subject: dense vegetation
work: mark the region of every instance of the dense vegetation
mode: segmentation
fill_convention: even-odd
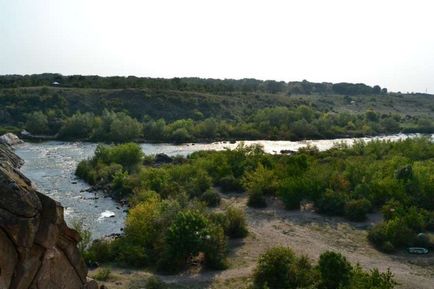
[[[199,169],[184,159],[178,159],[179,165],[167,165],[159,167],[146,166],[142,163],[153,163],[149,157],[145,158],[139,146],[130,143],[113,147],[99,146],[96,150],[94,159],[79,163],[76,174],[93,184],[110,184],[113,196],[117,198],[129,197],[131,207],[126,221],[125,234],[121,237],[112,241],[97,241],[83,253],[89,263],[96,262],[115,262],[122,265],[140,267],[156,267],[159,271],[176,272],[195,262],[201,263],[208,268],[221,269],[226,268],[226,238],[243,238],[248,234],[243,212],[236,208],[229,207],[216,211],[205,208],[216,206],[219,202],[219,196],[212,187],[212,179],[204,169]]]
[[[204,254],[206,266],[223,269],[225,262],[225,237],[244,237],[247,233],[243,212],[229,207],[224,213],[208,209],[219,204],[220,198],[216,188],[224,192],[245,192],[248,196],[248,205],[259,208],[266,206],[268,196],[278,196],[288,209],[299,209],[301,202],[311,202],[319,213],[332,216],[342,216],[351,221],[364,221],[370,212],[382,212],[385,221],[373,227],[369,233],[369,240],[382,251],[391,252],[403,247],[412,245],[433,247],[434,243],[428,237],[434,226],[434,144],[430,138],[416,138],[393,142],[388,141],[356,142],[352,147],[340,143],[329,151],[319,152],[315,147],[307,147],[292,155],[268,155],[258,146],[247,147],[242,145],[234,150],[199,152],[194,153],[187,158],[178,157],[168,164],[157,163],[153,156],[144,156],[139,146],[131,143],[111,147],[102,145],[97,147],[94,158],[80,162],[75,173],[91,184],[106,187],[112,196],[118,199],[127,198],[132,207],[128,215],[124,236],[108,245],[99,244],[90,255],[93,260],[116,260],[120,263],[138,266],[144,266],[157,263],[161,270],[176,271],[186,266],[190,257]],[[103,255],[97,253],[101,246],[107,249]]]
[[[339,83],[335,84],[329,83],[311,83],[305,80],[301,82],[288,82],[269,80],[265,81],[253,79],[243,79],[239,80],[229,79],[222,80],[218,79],[184,78],[174,78],[170,79],[138,77],[133,76],[123,77],[116,76],[110,77],[74,75],[70,76],[65,76],[58,74],[39,74],[37,75],[6,75],[0,76],[0,88],[34,87],[39,86],[52,86],[84,88],[116,89],[135,88],[164,89],[186,91],[193,91],[213,93],[252,92],[259,92],[276,93],[283,92],[289,94],[334,93],[346,95],[371,95],[386,94],[388,90],[377,85],[373,87],[363,84]]]
[[[359,266],[353,266],[347,261],[345,257],[338,253],[328,251],[321,254],[317,265],[312,264],[310,260],[304,256],[299,257],[294,254],[291,249],[283,247],[276,247],[269,250],[261,256],[254,274],[254,283],[253,288],[258,289],[282,289],[303,288],[334,289],[338,288],[345,289],[393,289],[396,284],[390,271],[382,273],[375,269],[368,272],[363,271]]]
[[[202,140],[233,139],[282,139],[327,138],[401,132],[434,132],[432,95],[389,93],[377,86],[372,87],[361,84],[331,84],[327,83],[262,81],[253,79],[235,80],[222,80],[187,78],[179,79],[158,79],[129,77],[65,76],[50,74],[27,76],[0,76],[0,131],[18,131],[23,128],[35,135],[48,135],[62,139],[81,139],[114,142],[137,140],[183,142]],[[61,84],[52,85],[53,81]]]

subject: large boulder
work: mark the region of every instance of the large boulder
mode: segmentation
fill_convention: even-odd
[[[12,133],[7,133],[5,134],[0,136],[0,143],[3,143],[11,146],[14,145],[19,144],[23,142],[19,137]]]
[[[95,287],[95,281],[87,279],[87,269],[77,247],[80,237],[77,232],[67,227],[63,217],[63,207],[57,202],[45,195],[35,190],[31,183],[18,169],[22,162],[12,151],[9,146],[0,143],[0,289],[34,289],[38,288],[51,289],[90,289]]]

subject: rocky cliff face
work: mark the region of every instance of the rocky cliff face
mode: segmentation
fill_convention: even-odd
[[[98,287],[96,282],[87,278],[87,268],[77,248],[77,244],[80,238],[77,232],[67,227],[63,217],[63,207],[57,202],[37,191],[33,188],[30,181],[18,170],[23,162],[19,157],[15,155],[9,146],[0,143],[0,289],[93,289]]]

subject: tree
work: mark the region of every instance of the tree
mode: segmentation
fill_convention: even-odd
[[[261,289],[265,288],[274,289],[286,289],[290,288],[291,282],[291,278],[290,273],[292,264],[294,263],[296,259],[294,254],[291,249],[283,247],[275,247],[267,251],[261,256],[259,260],[256,268],[254,272],[254,282],[255,288]]]
[[[373,93],[376,94],[380,94],[381,92],[381,87],[379,85],[375,85],[372,90]]]
[[[345,288],[350,283],[352,275],[352,268],[351,264],[347,261],[345,257],[339,253],[328,251],[320,255],[319,263],[318,267],[320,272],[321,280],[321,284],[322,288],[329,289]]]
[[[27,121],[25,126],[28,131],[33,134],[45,134],[49,131],[48,124],[48,120],[46,115],[40,111],[37,111],[32,113],[27,116]]]

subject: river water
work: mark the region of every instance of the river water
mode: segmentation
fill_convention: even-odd
[[[38,190],[58,201],[65,207],[65,221],[70,224],[75,220],[81,220],[85,227],[91,231],[93,239],[114,233],[119,233],[124,225],[126,214],[123,207],[111,199],[106,197],[100,192],[87,192],[89,185],[75,177],[74,172],[78,162],[92,156],[97,145],[93,143],[51,141],[39,143],[26,143],[16,146],[16,152],[25,162],[21,170],[34,184]],[[216,142],[207,144],[201,143],[176,145],[170,144],[153,144],[145,143],[140,145],[146,154],[164,153],[171,156],[180,155],[185,156],[193,152],[203,150],[219,150],[236,148],[240,142],[231,143],[227,142]],[[258,144],[263,146],[265,151],[269,153],[278,153],[282,150],[288,150],[295,151],[308,145],[315,145],[321,150],[326,150],[332,147],[336,142],[344,142],[351,145],[356,139],[333,139],[331,140],[291,141],[244,141],[245,145]],[[361,138],[367,141],[378,139],[395,140],[418,136],[414,134],[410,135],[399,134],[389,136],[370,138]]]

